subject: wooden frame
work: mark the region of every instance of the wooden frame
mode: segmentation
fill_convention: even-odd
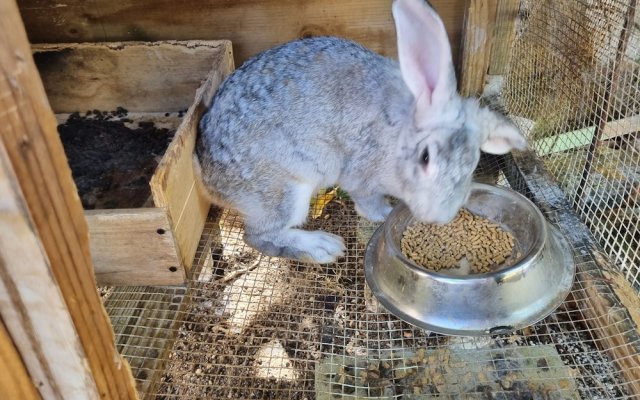
[[[498,0],[469,0],[465,14],[462,43],[461,78],[459,84],[460,93],[464,96],[476,96],[482,93],[485,81],[485,77],[488,72],[491,60],[491,52],[495,34],[495,25]]]
[[[4,147],[0,142],[0,202],[2,206],[0,217],[0,314],[31,376],[44,398],[72,398],[87,395],[97,398],[97,390],[93,378],[85,367],[86,359],[64,300],[51,273],[47,256],[43,253],[39,238],[33,230],[29,215],[25,213],[25,203]]]
[[[329,34],[341,36],[357,41],[386,56],[395,57],[397,52],[395,30],[391,13],[391,0],[317,0],[295,1],[268,0],[260,1],[188,0],[179,3],[148,0],[100,0],[88,2],[77,0],[64,1],[64,6],[53,0],[21,0],[20,8],[31,41],[39,43],[100,42],[123,41],[153,41],[171,39],[187,40],[192,39],[230,39],[234,45],[235,62],[239,65],[258,52],[296,38]],[[442,18],[447,29],[452,46],[454,62],[459,60],[459,44],[466,0],[429,0]]]
[[[26,346],[21,346],[17,336],[29,319],[9,317],[25,310],[15,306],[30,299],[40,299],[37,310],[49,323],[74,334],[60,338],[69,341],[64,345],[76,347],[74,354],[65,354],[75,371],[82,371],[78,377],[71,373],[67,378],[56,379],[64,372],[45,374],[42,382],[35,380],[47,364],[53,369],[60,360],[47,358],[49,353],[42,353],[31,363],[24,364],[41,397],[57,399],[70,398],[64,394],[75,392],[69,381],[79,379],[87,390],[84,397],[112,399],[136,399],[137,394],[128,364],[116,351],[112,329],[97,293],[89,249],[88,229],[56,128],[56,123],[32,57],[31,51],[16,3],[12,1],[2,1],[0,5],[0,90],[0,137],[2,153],[2,170],[11,188],[3,192],[3,217],[10,223],[8,233],[19,232],[30,239],[29,246],[37,246],[40,252],[32,254],[32,269],[40,272],[36,275],[10,272],[10,262],[23,263],[25,255],[12,251],[6,253],[3,246],[0,279],[4,284],[3,297],[11,299],[12,306],[0,308],[0,315],[22,359],[26,361],[33,352],[27,347],[35,343],[40,348],[56,347],[55,343],[40,340],[33,335],[22,339]],[[19,367],[11,373],[20,378],[19,388],[10,388],[35,396]],[[42,296],[40,291],[46,283],[50,286],[48,294],[63,299],[67,309],[57,307],[52,299]],[[53,316],[66,313],[71,319],[58,320]],[[5,357],[15,366],[16,354]],[[3,332],[2,345],[7,348],[6,336]],[[27,283],[36,290],[25,290]],[[5,202],[5,196],[14,200]]]
[[[134,209],[94,210],[87,212],[93,259],[99,284],[112,285],[179,285],[184,283],[195,253],[210,203],[197,189],[191,163],[199,118],[221,81],[233,70],[230,41],[166,41],[153,43],[141,42],[90,44],[36,45],[32,48],[52,107],[58,114],[58,118],[63,119],[70,113],[91,110],[111,111],[123,106],[130,113],[127,118],[177,125],[176,133],[150,182],[152,197],[151,208]],[[187,110],[182,120],[165,114],[181,112]]]

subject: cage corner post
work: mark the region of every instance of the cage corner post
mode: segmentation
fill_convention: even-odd
[[[0,309],[2,322],[16,349],[30,378],[42,398],[66,398],[69,393],[81,394],[85,398],[124,399],[137,398],[135,384],[127,363],[116,351],[112,329],[97,292],[89,247],[87,224],[56,128],[56,122],[31,55],[31,50],[16,2],[12,0],[0,2],[0,91],[0,176],[2,212],[0,216]],[[27,383],[19,387],[33,395]],[[9,347],[9,339],[0,338],[3,346]],[[3,354],[2,362],[16,361],[16,357],[9,359]]]
[[[490,66],[493,41],[494,41],[498,0],[467,0],[463,26],[463,32],[461,48],[459,90],[463,96],[474,96],[482,94],[486,76]]]
[[[36,400],[41,398],[12,339],[7,331],[3,321],[0,320],[0,364],[6,372],[0,375],[0,398],[12,399]]]

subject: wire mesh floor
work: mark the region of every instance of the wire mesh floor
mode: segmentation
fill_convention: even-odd
[[[504,53],[504,70],[498,78],[506,83],[495,105],[517,119],[535,151],[561,185],[555,189],[527,181],[521,186],[513,174],[521,165],[497,164],[496,158],[483,156],[477,180],[507,185],[506,174],[513,189],[526,193],[570,240],[578,270],[572,292],[556,312],[535,325],[508,335],[478,338],[441,336],[414,327],[385,312],[367,290],[363,269],[364,248],[375,227],[358,217],[348,200],[333,200],[319,217],[309,219],[309,229],[321,229],[343,236],[348,247],[347,255],[329,266],[307,265],[259,255],[242,242],[242,220],[227,211],[212,212],[203,234],[189,283],[185,288],[122,287],[103,292],[104,303],[112,320],[119,350],[128,358],[143,399],[338,399],[361,398],[388,399],[435,398],[468,399],[632,399],[640,393],[640,299],[638,292],[640,234],[638,228],[640,142],[637,128],[640,105],[640,13],[635,10],[636,1],[522,1],[515,21],[510,13],[498,11],[498,29],[505,23],[517,35]],[[612,264],[599,251],[598,245],[616,260]],[[530,167],[531,175],[539,176],[538,166]],[[590,229],[590,240],[579,236]],[[500,7],[511,7],[513,2],[500,2]]]
[[[129,360],[142,397],[158,399],[217,398],[246,399],[451,398],[472,399],[577,399],[631,398],[618,360],[611,359],[611,341],[603,338],[589,303],[582,302],[584,291],[595,284],[589,276],[578,272],[572,294],[555,313],[536,325],[508,335],[475,338],[442,336],[413,327],[386,312],[371,295],[366,286],[363,268],[364,248],[375,227],[357,216],[349,200],[332,200],[319,217],[308,222],[309,229],[322,229],[343,236],[348,248],[346,255],[336,263],[325,266],[304,264],[262,256],[244,244],[241,218],[228,211],[211,212],[203,234],[192,275],[187,288],[115,288],[104,295],[105,305],[112,319],[119,349]],[[578,271],[586,271],[594,266],[589,249],[575,247]],[[621,324],[617,330],[623,338],[628,324]],[[620,319],[611,318],[609,324],[617,324]]]

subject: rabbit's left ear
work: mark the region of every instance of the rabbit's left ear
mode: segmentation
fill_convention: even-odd
[[[410,90],[416,101],[416,111],[418,118],[423,117],[441,106],[445,106],[456,92],[456,82],[449,41],[443,24],[437,13],[422,0],[395,0],[392,8],[397,34],[399,63],[404,82]]]
[[[477,125],[482,136],[481,150],[487,153],[499,155],[507,153],[515,149],[523,150],[529,147],[526,140],[516,125],[506,118],[498,113],[487,108],[477,108],[477,112],[469,117],[474,119],[473,122]]]

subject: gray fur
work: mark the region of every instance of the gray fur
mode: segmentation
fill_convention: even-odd
[[[473,100],[464,100],[452,91],[448,109],[418,128],[414,117],[415,100],[405,83],[396,62],[378,55],[355,43],[335,37],[320,37],[294,41],[264,52],[251,59],[229,76],[218,90],[211,107],[202,118],[196,148],[195,169],[201,176],[204,187],[215,203],[237,209],[245,219],[245,239],[248,244],[269,255],[322,263],[330,262],[344,253],[343,239],[325,232],[309,232],[293,228],[305,222],[310,199],[319,189],[337,184],[350,194],[360,214],[374,221],[382,221],[391,210],[383,195],[393,196],[406,202],[416,217],[422,220],[441,223],[452,219],[468,195],[472,173],[478,162],[482,142],[487,135],[480,132],[482,125],[469,115],[477,113],[478,107]],[[426,180],[420,158],[425,146],[429,146],[431,162],[438,167],[433,176]]]

